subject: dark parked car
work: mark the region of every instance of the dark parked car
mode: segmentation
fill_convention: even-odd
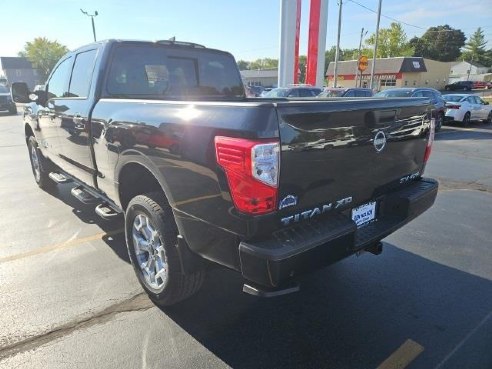
[[[298,97],[315,97],[320,94],[322,90],[320,88],[309,86],[292,86],[294,87],[279,88],[275,88],[265,94],[262,94],[262,97],[269,98],[275,98]]]
[[[7,86],[1,85],[0,86],[0,111],[7,111],[11,114],[17,114],[17,110],[15,102],[13,102],[11,96],[10,91]]]
[[[373,96],[372,90],[368,88],[325,88],[317,97],[369,97]]]
[[[434,106],[433,114],[432,115],[435,120],[435,130],[438,131],[441,129],[444,119],[446,111],[445,102],[440,92],[434,89],[430,88],[394,88],[382,91],[374,95],[374,97],[425,97],[429,98],[431,102]]]
[[[447,91],[458,90],[465,90],[469,91],[473,89],[474,87],[474,82],[472,81],[459,81],[452,83],[445,86],[445,90]]]

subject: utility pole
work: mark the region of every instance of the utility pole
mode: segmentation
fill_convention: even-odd
[[[88,12],[81,9],[80,9],[82,13],[90,17],[91,17],[92,28],[93,32],[94,42],[96,42],[96,35],[94,19],[98,14],[97,10],[96,12],[95,10],[94,14],[89,14]]]
[[[374,48],[373,53],[373,59],[371,68],[370,85],[371,90],[373,87],[374,74],[376,58],[378,42],[379,30],[380,21],[381,13],[382,0],[379,0],[378,9],[377,22],[375,40]]]
[[[363,38],[368,32],[367,29],[365,33],[364,32],[364,28],[361,29],[360,41],[358,50],[358,54],[357,61],[359,61],[361,54],[361,49]],[[356,75],[356,85],[355,87],[361,87],[362,76],[362,72],[359,71],[358,65],[357,64]],[[358,85],[357,81],[358,82],[359,73],[360,73],[360,77],[359,86],[357,86]]]
[[[342,13],[342,0],[339,0],[339,7],[338,26],[337,41],[335,58],[334,71],[334,82],[333,87],[337,87],[338,71],[338,62],[340,51],[340,41]]]

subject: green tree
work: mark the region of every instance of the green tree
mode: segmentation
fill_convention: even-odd
[[[238,60],[237,63],[239,70],[245,70],[249,69],[249,62],[248,62],[244,60]]]
[[[398,23],[392,22],[389,28],[383,28],[379,30],[377,57],[382,58],[405,56],[412,56],[414,51],[412,46],[407,42],[407,38],[402,26]],[[374,45],[376,37],[375,32],[365,41],[366,45],[370,46]]]
[[[273,69],[278,68],[278,59],[266,58],[261,58],[256,60],[249,63],[248,69],[254,70],[257,69]]]
[[[473,34],[465,45],[464,50],[462,55],[464,60],[472,62],[476,62],[489,67],[491,61],[490,58],[490,49],[488,52],[485,48],[487,43],[483,30],[479,27]]]
[[[300,55],[299,58],[299,68],[300,72],[299,77],[299,83],[305,83],[306,74],[307,62],[307,56],[303,55]]]
[[[462,54],[460,50],[465,44],[466,36],[460,29],[454,29],[448,25],[441,25],[436,27],[431,27],[420,37],[413,37],[409,42],[414,49],[413,56],[417,56],[445,62],[454,61]]]
[[[358,49],[340,49],[339,58],[338,60],[341,61],[349,60],[353,60],[357,59],[358,53]],[[327,70],[330,63],[335,61],[336,50],[336,46],[332,46],[330,49],[325,51],[325,75]]]
[[[68,50],[67,46],[62,45],[56,41],[51,41],[43,37],[38,37],[31,42],[27,42],[24,47],[24,50],[18,53],[19,56],[28,58],[33,65],[34,68],[38,69],[45,82],[51,71],[58,61]]]

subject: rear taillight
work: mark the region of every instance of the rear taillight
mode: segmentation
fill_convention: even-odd
[[[426,148],[424,156],[424,165],[426,164],[430,156],[432,150],[432,146],[434,141],[435,129],[435,120],[433,117],[430,122],[430,130]]]
[[[254,140],[217,136],[215,142],[217,163],[224,169],[228,182],[234,205],[239,211],[249,214],[264,214],[276,210],[279,175],[280,157],[280,142]]]
[[[446,108],[449,109],[460,109],[460,105],[446,105]]]

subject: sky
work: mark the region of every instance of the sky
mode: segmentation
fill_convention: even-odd
[[[279,28],[280,0],[59,0],[1,0],[2,24],[0,43],[0,56],[16,56],[24,47],[25,43],[37,37],[43,37],[57,41],[71,49],[90,43],[93,39],[90,18],[81,13],[81,8],[91,13],[97,10],[99,15],[95,19],[97,40],[113,38],[151,40],[167,39],[174,36],[177,40],[195,42],[206,46],[231,52],[239,60],[253,60],[264,57],[279,58]],[[383,16],[391,17],[401,22],[408,38],[422,35],[428,27],[446,24],[462,30],[468,38],[480,26],[484,30],[486,39],[492,40],[492,0],[382,0],[381,28],[387,27],[394,21]],[[343,0],[342,30],[340,48],[357,48],[362,27],[369,31],[368,36],[376,30],[376,14],[362,7],[358,3],[372,10],[377,10],[378,0]],[[338,9],[337,0],[329,0],[326,49],[336,45]],[[309,17],[309,0],[302,0],[300,55],[306,55]],[[488,41],[488,48],[492,47],[492,42]]]

